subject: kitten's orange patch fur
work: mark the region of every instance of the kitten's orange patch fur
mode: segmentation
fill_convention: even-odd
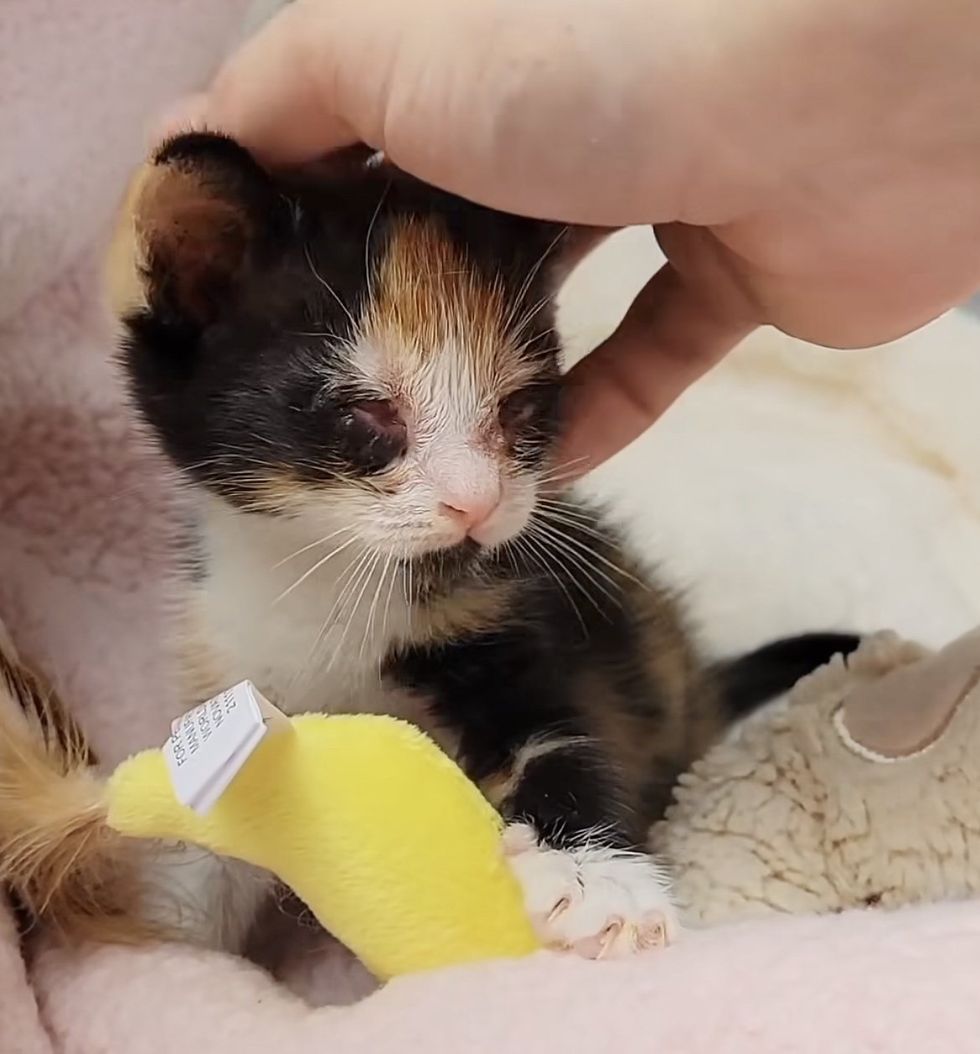
[[[153,929],[142,922],[138,910],[141,891],[139,876],[140,845],[117,836],[108,826],[103,786],[91,767],[92,757],[83,737],[56,695],[18,659],[8,641],[0,637],[0,886],[7,888],[32,919],[42,919],[64,939],[124,942],[144,940],[154,935]]]
[[[454,246],[437,220],[404,219],[395,226],[374,278],[371,297],[359,326],[361,340],[383,351],[383,379],[393,391],[411,400],[414,391],[437,367],[435,356],[466,348],[465,357],[459,352],[459,368],[473,371],[472,387],[491,396],[495,400],[533,380],[538,371],[517,352],[521,319],[506,303],[501,283],[487,281]]]

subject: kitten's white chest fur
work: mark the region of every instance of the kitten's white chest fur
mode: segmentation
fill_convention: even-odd
[[[208,509],[208,574],[194,601],[194,624],[206,637],[213,674],[230,684],[249,678],[285,712],[388,712],[425,724],[419,703],[405,691],[384,682],[381,666],[393,643],[408,635],[411,619],[400,571],[382,558],[376,559],[355,544],[344,546],[345,534],[312,546],[309,533],[288,521],[249,516],[213,505]]]

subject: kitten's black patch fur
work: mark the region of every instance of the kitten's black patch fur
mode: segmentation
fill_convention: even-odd
[[[156,169],[182,171],[190,204],[173,225],[168,215],[144,215],[144,306],[128,315],[124,360],[138,408],[179,470],[243,511],[282,515],[266,491],[270,481],[305,490],[382,485],[360,445],[350,446],[349,407],[362,394],[346,373],[341,349],[370,305],[373,262],[384,257],[393,226],[409,218],[435,224],[469,267],[518,311],[528,304],[520,337],[537,373],[538,403],[513,411],[523,430],[510,453],[530,465],[543,465],[559,426],[557,341],[551,300],[567,232],[553,224],[500,214],[420,183],[388,165],[367,168],[358,150],[298,172],[268,175],[238,146],[215,135],[187,135],[166,144],[154,160]],[[530,821],[547,841],[560,846],[598,828],[616,845],[637,845],[666,802],[674,779],[731,720],[856,641],[833,635],[754,654],[729,668],[709,669],[698,656],[674,599],[649,579],[595,510],[569,505],[562,527],[562,556],[547,567],[533,551],[516,544],[488,554],[469,543],[416,560],[416,603],[423,614],[450,603],[459,591],[510,587],[505,611],[393,649],[383,671],[386,683],[409,689],[425,700],[431,720],[456,735],[461,761],[508,817]]]

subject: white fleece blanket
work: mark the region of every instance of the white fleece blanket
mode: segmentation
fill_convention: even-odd
[[[641,546],[670,579],[685,588],[711,648],[735,653],[778,634],[823,626],[889,629],[940,646],[980,621],[980,431],[976,424],[976,401],[980,386],[980,322],[968,313],[954,312],[888,348],[848,353],[812,348],[768,330],[757,334],[678,402],[648,435],[594,474],[588,485],[624,514]],[[573,338],[573,357],[602,337],[661,258],[651,236],[643,230],[622,234],[583,265],[564,293],[563,325]]]

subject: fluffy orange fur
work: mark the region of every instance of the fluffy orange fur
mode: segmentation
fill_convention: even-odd
[[[93,758],[81,734],[54,692],[19,660],[7,639],[0,641],[0,881],[31,922],[40,922],[66,940],[133,941],[151,936],[138,919],[138,844],[125,839],[107,827],[104,788],[92,765]]]
[[[477,275],[469,261],[459,253],[436,220],[404,219],[396,225],[373,282],[368,309],[359,327],[362,338],[395,353],[390,364],[394,388],[409,388],[425,373],[428,357],[441,348],[465,345],[469,351],[468,364],[476,371],[475,384],[480,389],[500,394],[519,387],[533,378],[535,370],[518,355],[514,342],[523,322],[506,304],[502,286]]]

